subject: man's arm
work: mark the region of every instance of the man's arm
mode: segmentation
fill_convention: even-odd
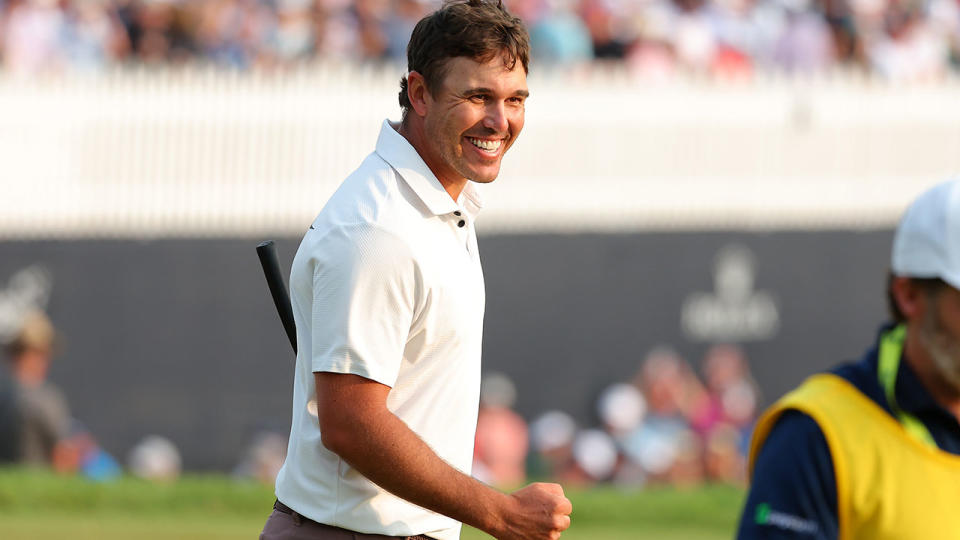
[[[742,540],[765,539],[836,540],[838,533],[837,502],[836,484],[832,460],[827,443],[819,427],[813,419],[799,411],[787,410],[779,419],[761,448],[754,467],[750,490],[741,519],[737,539]]]
[[[400,419],[387,409],[386,402],[391,387],[357,375],[316,372],[315,376],[319,420],[324,446],[337,454],[367,478],[399,497],[487,532],[500,540],[555,540],[570,524],[571,503],[564,497],[562,488],[555,484],[533,484],[511,494],[503,494],[464,474],[444,461]]]

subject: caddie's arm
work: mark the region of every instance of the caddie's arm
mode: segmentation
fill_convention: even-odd
[[[319,419],[323,445],[337,454],[370,480],[401,498],[487,532],[499,540],[556,540],[569,525],[572,507],[559,484],[534,483],[509,495],[502,493],[457,470],[442,459],[400,419],[385,406],[391,387],[357,375],[317,372],[315,376]]]

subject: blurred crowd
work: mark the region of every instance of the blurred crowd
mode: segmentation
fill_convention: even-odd
[[[579,424],[566,410],[543,411],[529,423],[513,409],[518,394],[512,379],[501,373],[488,373],[482,379],[472,473],[478,479],[506,490],[517,487],[532,479],[559,481],[565,485],[585,487],[597,484],[612,484],[628,489],[640,489],[649,485],[693,487],[709,482],[745,486],[746,455],[760,397],[742,349],[732,345],[718,345],[709,349],[703,358],[699,375],[684,358],[668,347],[656,348],[646,356],[632,380],[613,383],[601,392],[596,403],[596,422]],[[272,485],[287,450],[285,434],[264,432],[256,436],[232,474]],[[308,406],[313,414],[315,401]]]
[[[66,398],[59,388],[48,380],[49,369],[53,358],[60,348],[59,340],[49,319],[41,310],[29,310],[24,313],[13,331],[1,339],[7,361],[0,367],[0,463],[15,463],[33,467],[51,467],[60,472],[76,472],[98,480],[110,479],[120,474],[120,467],[112,456],[103,451],[83,424],[72,417]]]
[[[745,485],[745,456],[759,398],[758,391],[741,348],[721,344],[710,349],[702,361],[702,380],[684,359],[667,347],[651,351],[632,380],[614,383],[602,392],[597,402],[597,425],[578,425],[570,415],[560,410],[546,411],[528,425],[510,408],[516,393],[508,378],[498,374],[488,375],[483,382],[475,451],[474,475],[488,483],[506,488],[521,485],[527,477],[560,481],[565,485],[589,486],[598,483],[610,483],[627,488],[639,488],[647,485],[696,486],[706,482]]]
[[[596,58],[620,61],[645,80],[670,78],[678,73],[741,77],[757,72],[819,73],[842,65],[895,80],[933,80],[960,66],[960,4],[955,0],[506,0],[508,7],[527,22],[530,29],[535,65],[581,65]],[[440,3],[435,0],[0,0],[0,57],[4,71],[22,74],[99,71],[119,64],[172,65],[193,61],[238,69],[284,67],[319,58],[355,62],[405,62],[405,45],[415,22]]]
[[[5,357],[0,366],[0,465],[17,465],[35,468],[49,468],[64,474],[77,474],[96,481],[107,481],[121,476],[123,468],[113,456],[101,447],[94,436],[81,421],[73,416],[64,393],[48,377],[52,361],[61,349],[61,341],[47,315],[38,309],[28,309],[23,312],[11,329],[0,328],[0,341]],[[127,472],[145,479],[164,481],[176,479],[182,470],[179,450],[168,439],[154,435],[145,437],[128,452]]]
[[[635,489],[648,485],[694,486],[707,482],[743,485],[745,476],[745,455],[760,396],[741,348],[721,344],[707,350],[699,374],[671,348],[656,348],[647,355],[631,380],[615,382],[601,392],[596,403],[596,422],[580,426],[566,411],[545,411],[529,423],[512,409],[518,393],[512,381],[504,374],[490,373],[483,378],[476,435],[473,475],[502,489],[519,486],[529,479],[549,479],[583,487],[604,482]],[[158,435],[145,436],[126,456],[125,468],[98,444],[93,435],[73,416],[63,393],[48,378],[50,365],[62,346],[52,324],[43,311],[27,311],[15,332],[0,337],[7,360],[0,365],[0,462],[51,468],[60,472],[80,474],[95,480],[110,480],[126,472],[144,478],[162,481],[178,478],[182,469],[181,455],[173,441]],[[254,435],[233,472],[234,477],[272,484],[286,454],[286,434],[265,431]]]

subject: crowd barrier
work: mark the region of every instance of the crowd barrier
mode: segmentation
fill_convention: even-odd
[[[487,189],[487,207],[479,225],[481,234],[523,232],[587,232],[726,229],[853,229],[890,227],[912,195],[960,169],[960,84],[955,78],[928,85],[897,86],[845,71],[807,79],[768,75],[742,82],[684,78],[661,84],[635,79],[619,67],[598,65],[577,72],[531,72],[526,128],[504,163],[501,178]],[[236,237],[267,233],[295,235],[303,230],[339,183],[371,151],[382,119],[401,116],[396,100],[400,69],[389,67],[325,64],[277,73],[241,73],[200,68],[119,70],[99,76],[26,79],[0,75],[0,238]]]

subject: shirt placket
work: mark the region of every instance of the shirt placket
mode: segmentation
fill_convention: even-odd
[[[476,248],[472,239],[473,235],[471,234],[472,228],[472,224],[467,213],[462,208],[452,212],[451,223],[459,241],[465,248],[470,256],[474,259],[476,252]]]

